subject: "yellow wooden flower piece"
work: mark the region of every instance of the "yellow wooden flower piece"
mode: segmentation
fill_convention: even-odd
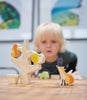
[[[38,61],[38,58],[39,54],[36,54],[36,53],[31,56],[31,60],[35,65]]]

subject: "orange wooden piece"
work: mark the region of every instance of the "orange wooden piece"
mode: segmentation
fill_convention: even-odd
[[[68,74],[70,81],[69,79],[69,84],[71,84],[75,81],[74,80],[73,76]]]
[[[11,56],[14,57],[16,57],[18,53],[17,50],[17,44],[14,44],[12,50]]]

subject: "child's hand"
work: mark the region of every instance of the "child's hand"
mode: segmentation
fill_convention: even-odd
[[[84,79],[83,75],[81,73],[77,71],[76,71],[72,73],[72,77],[73,75],[74,79],[78,79],[79,80]]]
[[[71,70],[67,73],[73,76],[73,78],[79,80],[84,79],[83,75],[79,72],[77,71],[76,71],[72,73],[72,70]]]

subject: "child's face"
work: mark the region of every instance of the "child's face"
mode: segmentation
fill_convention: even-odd
[[[53,58],[57,57],[57,55],[61,47],[61,46],[57,38],[52,34],[50,35],[49,35],[39,40],[39,45],[38,45],[41,52],[44,54],[46,58],[51,58],[49,57]]]

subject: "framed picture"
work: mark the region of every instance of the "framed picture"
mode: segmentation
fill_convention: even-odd
[[[34,0],[0,0],[0,41],[18,41],[26,39],[31,40],[32,40],[32,19],[33,21],[32,17],[33,1]]]
[[[60,24],[62,28],[64,36],[67,39],[87,39],[87,19],[86,21],[87,17],[87,0],[40,0],[40,16],[39,20],[40,18],[40,23],[42,23],[52,21],[52,22]]]

